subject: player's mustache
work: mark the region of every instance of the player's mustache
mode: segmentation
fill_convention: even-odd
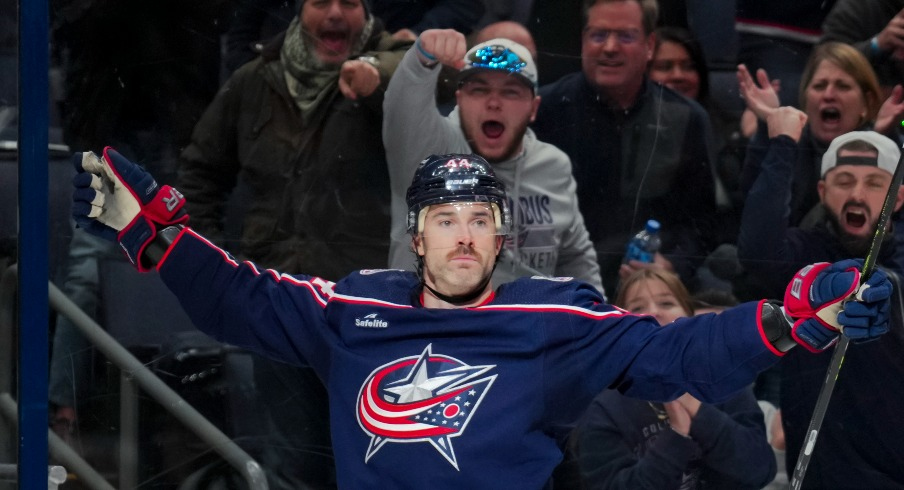
[[[460,244],[452,248],[452,249],[447,255],[448,258],[451,259],[458,256],[465,255],[469,255],[474,257],[479,260],[483,256],[474,248],[466,245]]]

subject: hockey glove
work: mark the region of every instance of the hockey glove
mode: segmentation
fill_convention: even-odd
[[[838,321],[843,327],[843,334],[856,343],[867,342],[878,338],[889,331],[891,295],[893,291],[893,286],[886,273],[877,268],[866,283],[861,285],[852,301],[845,302],[843,310],[837,317]]]
[[[794,319],[792,334],[794,340],[812,352],[819,352],[831,347],[838,339],[839,333],[843,328],[845,335],[856,341],[872,340],[887,331],[889,312],[888,300],[892,287],[884,272],[876,270],[865,285],[859,287],[861,260],[845,260],[834,264],[818,263],[802,268],[792,280],[785,293],[784,306],[786,313]]]
[[[90,233],[112,241],[118,241],[129,260],[143,273],[149,270],[154,266],[143,254],[162,227],[187,223],[188,216],[183,209],[185,199],[177,190],[169,186],[160,187],[150,174],[118,153],[114,149],[106,147],[101,158],[92,152],[77,153],[73,154],[73,163],[78,173],[73,179],[75,189],[73,195],[73,215],[76,223]]]

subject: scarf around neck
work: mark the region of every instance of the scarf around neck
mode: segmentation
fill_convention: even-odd
[[[312,116],[337,86],[340,65],[329,65],[320,61],[308,44],[312,42],[312,37],[304,31],[297,15],[291,22],[287,30],[284,42],[280,51],[280,59],[284,68],[284,76],[289,93],[300,110],[303,122],[307,125]],[[368,17],[361,34],[354,43],[350,52],[351,57],[358,56],[371,35],[373,28],[373,17]]]

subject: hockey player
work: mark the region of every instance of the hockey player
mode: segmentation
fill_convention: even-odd
[[[609,386],[636,398],[667,401],[687,392],[708,403],[723,400],[752,382],[757,372],[771,365],[799,342],[812,347],[838,336],[841,326],[849,337],[867,340],[886,331],[890,284],[879,271],[858,291],[859,273],[854,261],[808,267],[795,276],[784,305],[771,300],[748,303],[719,314],[678,320],[684,328],[660,328],[652,317],[633,315],[605,303],[596,288],[565,278],[523,278],[493,289],[489,279],[511,218],[504,189],[485,160],[472,154],[430,156],[419,165],[407,194],[409,228],[420,271],[362,270],[336,282],[305,275],[291,276],[238,261],[187,227],[183,196],[169,186],[158,187],[151,176],[108,147],[100,158],[92,153],[75,154],[74,211],[77,222],[91,232],[117,241],[141,272],[155,267],[199,328],[216,338],[291,363],[311,365],[324,380],[331,399],[331,424],[339,483],[342,488],[491,488],[536,489],[544,486],[562,455],[559,436],[597,393]],[[856,300],[841,302],[857,291]]]

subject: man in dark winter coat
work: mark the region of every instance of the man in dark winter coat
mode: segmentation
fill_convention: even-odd
[[[358,0],[354,15],[344,12],[343,2],[329,2],[326,11],[307,3],[285,34],[266,47],[259,58],[241,67],[225,84],[192,133],[192,143],[182,152],[179,173],[180,190],[191,199],[193,225],[218,242],[223,240],[226,199],[239,181],[248,189],[244,200],[240,254],[267,266],[289,271],[314,270],[330,278],[361,267],[385,264],[388,251],[389,209],[389,181],[381,135],[383,94],[390,76],[411,43],[393,40]],[[327,210],[343,209],[342,215],[328,215]]]
[[[582,71],[568,75],[540,88],[541,102],[533,127],[538,138],[562,149],[571,160],[578,191],[578,202],[597,255],[605,289],[615,292],[619,277],[626,277],[640,263],[621,265],[627,242],[651,217],[662,223],[662,254],[657,254],[655,265],[679,273],[686,284],[691,284],[697,268],[714,245],[713,218],[716,214],[715,186],[712,168],[712,139],[708,115],[700,105],[667,88],[650,81],[646,76],[647,66],[654,52],[657,5],[654,0],[599,0],[587,3],[582,39]]]

